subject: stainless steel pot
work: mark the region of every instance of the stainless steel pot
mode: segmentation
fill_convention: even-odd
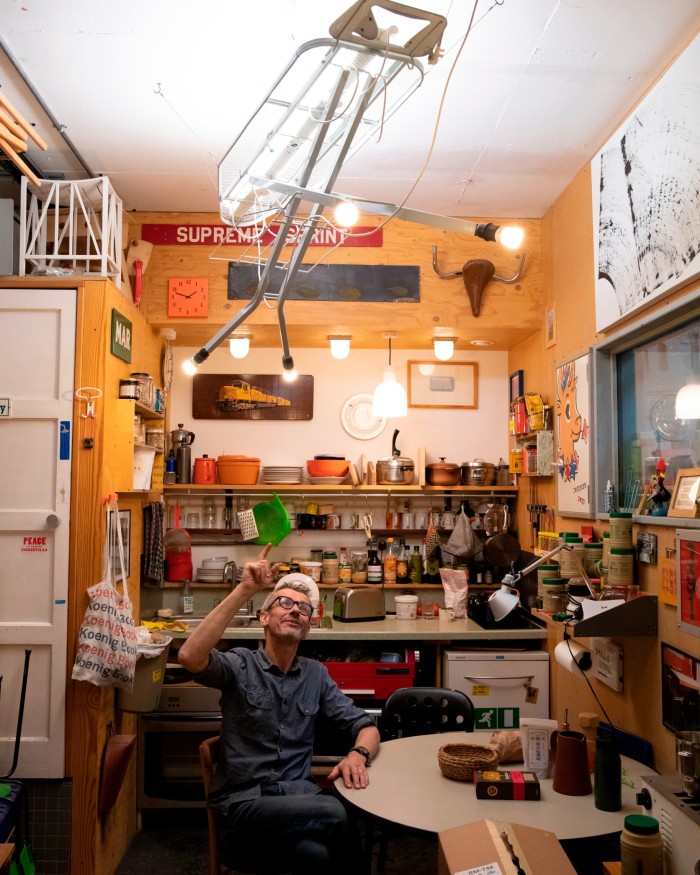
[[[477,459],[472,461],[463,462],[460,467],[462,484],[467,485],[476,486],[493,485],[496,479],[495,464],[488,463],[481,459]]]
[[[415,465],[412,459],[400,456],[400,452],[396,447],[396,439],[399,433],[399,429],[395,429],[392,441],[392,456],[377,461],[377,483],[380,485],[413,485]]]

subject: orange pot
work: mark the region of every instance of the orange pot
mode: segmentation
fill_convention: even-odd
[[[219,484],[253,485],[257,483],[260,467],[260,459],[238,455],[222,455],[217,458],[216,467]]]

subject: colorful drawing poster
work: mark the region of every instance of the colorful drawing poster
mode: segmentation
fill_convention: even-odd
[[[589,356],[587,354],[556,368],[557,395],[556,400],[557,467],[557,509],[560,514],[590,515],[591,511],[591,454]]]

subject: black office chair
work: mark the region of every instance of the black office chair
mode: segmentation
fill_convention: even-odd
[[[475,719],[474,707],[469,697],[461,691],[443,688],[423,687],[409,687],[396,690],[389,696],[384,705],[381,719],[382,739],[386,740],[451,731],[473,731]]]
[[[381,717],[381,732],[383,741],[400,738],[454,731],[472,732],[474,728],[475,716],[473,703],[467,695],[460,691],[445,688],[427,687],[409,687],[396,690],[385,701]],[[389,840],[400,831],[394,824],[384,823],[379,837],[378,872],[385,871]],[[371,843],[371,825],[368,825],[368,839]]]

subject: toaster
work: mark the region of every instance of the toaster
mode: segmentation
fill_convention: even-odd
[[[340,586],[335,593],[333,609],[333,619],[343,622],[385,620],[385,608],[383,588],[370,585],[357,585],[355,586]]]

